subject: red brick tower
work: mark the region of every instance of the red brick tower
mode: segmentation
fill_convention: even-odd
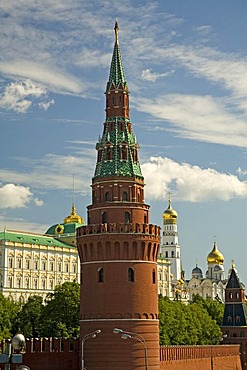
[[[92,203],[88,208],[88,226],[83,226],[77,229],[77,243],[81,266],[81,338],[88,334],[100,329],[101,333],[94,339],[87,340],[83,346],[83,358],[85,362],[85,367],[91,370],[124,370],[143,369],[146,364],[150,370],[159,370],[159,332],[158,309],[157,266],[157,255],[159,250],[160,236],[160,228],[155,225],[149,224],[149,206],[144,203],[144,182],[138,158],[138,152],[139,146],[132,130],[132,126],[129,116],[129,93],[123,70],[118,38],[118,25],[116,21],[115,28],[115,42],[110,70],[110,74],[106,89],[106,119],[104,123],[103,133],[96,145],[96,149],[98,153],[95,172],[92,182]],[[137,333],[121,338],[121,334],[113,334],[113,328],[119,328],[128,332]]]

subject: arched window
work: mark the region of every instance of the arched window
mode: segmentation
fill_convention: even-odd
[[[105,223],[107,223],[107,214],[108,213],[104,212],[102,214],[102,221],[103,225]]]
[[[239,324],[240,320],[240,316],[237,315],[236,318],[236,322],[238,322]]]
[[[172,252],[171,255],[172,253],[172,258],[176,257],[175,256],[175,254],[173,250]]]
[[[235,298],[238,299],[239,299],[239,293],[237,292],[235,292]]]
[[[156,282],[156,274],[155,269],[153,269],[152,274],[152,283],[155,284]]]
[[[123,160],[127,160],[127,150],[126,146],[123,146],[122,149],[122,158]]]
[[[168,251],[165,252],[165,257],[168,258]]]
[[[130,213],[129,212],[125,212],[125,223],[129,223],[130,221]]]
[[[122,200],[124,201],[128,201],[128,196],[127,192],[124,191],[122,195]]]
[[[103,268],[99,268],[98,271],[98,282],[104,282],[104,269]]]
[[[130,282],[134,282],[134,269],[133,268],[129,268],[128,271],[128,281]]]
[[[110,201],[110,197],[109,192],[106,192],[105,195],[105,201]]]
[[[232,322],[232,317],[230,316],[228,316],[227,319],[228,322]]]
[[[233,295],[231,291],[229,294],[229,298],[232,299],[233,297]]]

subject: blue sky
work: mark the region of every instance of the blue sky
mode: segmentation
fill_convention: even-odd
[[[108,76],[114,41],[114,24],[117,17],[119,24],[119,38],[125,74],[130,90],[131,118],[134,130],[141,148],[139,153],[146,184],[145,191],[146,203],[151,204],[151,222],[162,226],[162,214],[167,206],[168,191],[172,193],[172,203],[179,215],[178,224],[183,266],[188,279],[196,262],[206,272],[206,256],[211,250],[215,239],[225,258],[225,271],[229,269],[233,259],[242,282],[247,283],[246,257],[247,239],[247,151],[247,42],[247,3],[243,0],[138,1],[60,0],[9,0],[0,3],[0,83],[0,123],[1,127],[0,166],[0,230],[6,225],[8,229],[43,232],[51,225],[61,222],[71,211],[73,174],[75,177],[75,201],[77,213],[86,219],[86,206],[91,203],[91,181],[94,171],[96,154],[95,144],[103,129],[105,101],[104,93]]]

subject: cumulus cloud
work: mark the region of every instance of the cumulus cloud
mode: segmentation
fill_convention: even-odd
[[[0,107],[13,110],[19,113],[26,113],[32,104],[32,98],[39,98],[46,95],[46,90],[41,85],[37,84],[30,80],[24,80],[26,81],[13,82],[9,83],[4,89],[0,97]]]
[[[154,82],[158,79],[164,77],[166,77],[175,72],[174,71],[174,70],[169,71],[171,72],[161,73],[154,72],[150,69],[146,69],[142,71],[141,76],[142,79],[145,80],[149,81]]]
[[[235,176],[230,174],[220,173],[211,168],[203,169],[198,166],[193,166],[187,163],[178,163],[169,158],[151,157],[149,162],[144,164],[142,168],[146,184],[146,196],[150,199],[157,200],[166,198],[169,191],[172,191],[175,199],[180,200],[194,202],[202,202],[212,200],[220,200],[227,201],[235,197],[247,197],[247,182],[242,182]]]
[[[9,208],[13,208],[11,209],[25,207],[33,200],[33,194],[28,187],[12,184],[9,183],[1,187],[0,188],[0,208],[4,209]],[[42,200],[36,199],[34,199],[35,204],[38,206],[42,206],[43,204]]]

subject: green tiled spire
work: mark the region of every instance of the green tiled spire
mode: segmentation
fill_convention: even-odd
[[[115,27],[115,42],[110,70],[109,80],[107,83],[106,100],[107,99],[106,117],[103,134],[99,139],[96,148],[98,152],[98,157],[95,171],[94,178],[98,178],[122,176],[143,179],[140,165],[138,157],[138,152],[139,146],[134,135],[129,117],[128,89],[124,74],[118,40],[118,24],[116,20]],[[123,88],[117,90],[120,82]],[[115,86],[111,89],[112,84]]]
[[[138,152],[139,146],[136,140],[134,133],[129,131],[128,127],[129,123],[129,119],[123,119],[123,117],[113,117],[112,119],[108,119],[105,123],[105,132],[96,145],[96,149],[100,152],[100,158],[97,162],[94,177],[100,177],[125,176],[143,179],[140,164],[138,158]],[[112,126],[112,122],[114,122],[114,130],[109,131],[109,127]],[[119,125],[121,122],[123,126],[123,130],[119,130]]]
[[[124,88],[126,84],[126,83],[122,62],[119,44],[118,41],[118,30],[119,30],[118,26],[118,22],[116,20],[115,27],[115,42],[112,59],[111,63],[109,79],[107,85],[107,90],[109,89],[112,83],[113,83],[116,88],[120,82]]]

